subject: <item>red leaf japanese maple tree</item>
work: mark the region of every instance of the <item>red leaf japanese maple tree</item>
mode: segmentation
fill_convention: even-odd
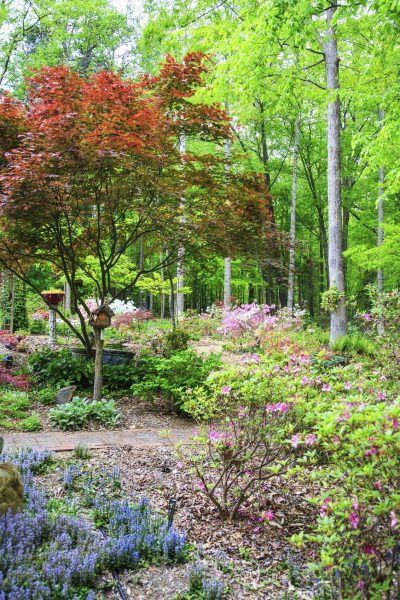
[[[0,262],[40,293],[28,275],[30,264],[49,263],[54,271],[63,275],[71,288],[74,308],[80,320],[79,329],[57,308],[58,315],[66,322],[91,354],[92,346],[85,317],[77,308],[81,304],[90,313],[77,281],[81,272],[91,281],[101,303],[112,300],[130,290],[142,275],[176,261],[177,249],[183,244],[187,252],[196,252],[205,248],[229,256],[241,247],[248,246],[252,237],[260,243],[268,219],[262,182],[256,174],[244,174],[233,167],[227,172],[222,143],[231,136],[230,120],[221,106],[194,102],[195,93],[204,83],[204,75],[209,67],[209,59],[200,53],[191,53],[179,63],[168,55],[157,76],[145,76],[137,81],[123,79],[118,73],[101,71],[83,78],[65,66],[44,67],[27,80],[27,95],[23,104],[6,94],[0,98]],[[154,262],[150,268],[133,269],[129,282],[116,290],[114,271],[119,262],[141,238],[151,239],[151,249],[156,257],[166,245],[169,251],[166,259]],[[179,152],[178,141],[180,135],[212,144],[216,151]]]

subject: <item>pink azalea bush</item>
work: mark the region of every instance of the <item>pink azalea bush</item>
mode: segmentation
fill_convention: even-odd
[[[228,386],[224,386],[215,394],[219,401],[219,409],[209,411],[218,418],[208,418],[207,426],[196,429],[192,442],[191,467],[197,478],[199,490],[207,496],[222,518],[232,520],[243,515],[243,505],[249,503],[255,493],[268,481],[275,485],[279,485],[279,481],[292,464],[288,455],[293,454],[293,450],[288,452],[281,437],[290,407],[289,403],[240,405],[231,398],[229,402],[228,395],[232,392]],[[270,510],[266,520],[272,520],[273,514]],[[196,394],[191,402],[196,402],[201,398]],[[207,406],[202,407],[207,411]]]
[[[315,552],[314,568],[320,578],[329,583],[333,597],[382,597],[386,590],[395,589],[399,557],[400,527],[400,401],[397,386],[390,367],[367,358],[352,363],[323,348],[311,355],[298,346],[300,333],[293,331],[286,334],[291,338],[271,354],[247,354],[238,359],[238,364],[210,375],[205,384],[190,391],[185,401],[185,409],[200,423],[192,463],[202,491],[219,510],[221,515],[232,516],[235,504],[245,490],[257,491],[263,483],[254,479],[254,458],[261,459],[261,453],[252,454],[250,440],[261,450],[269,444],[267,456],[276,451],[278,476],[274,482],[278,487],[283,477],[299,477],[302,482],[309,481],[321,491],[309,500],[315,505],[315,522],[308,523],[309,529],[292,537],[296,545],[311,544]],[[302,348],[315,348],[315,333],[305,335]],[[234,464],[237,451],[240,462]],[[240,508],[235,514],[240,517]]]
[[[225,336],[237,337],[257,331],[264,332],[276,329],[285,330],[301,326],[304,311],[297,309],[293,312],[286,309],[276,309],[276,305],[259,305],[256,303],[239,305],[231,310],[225,311],[222,326],[222,330]]]

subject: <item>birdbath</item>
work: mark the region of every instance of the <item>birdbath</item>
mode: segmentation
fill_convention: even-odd
[[[64,297],[65,293],[60,290],[50,290],[42,292],[42,296],[44,300],[45,300],[49,307],[49,344],[54,346],[56,343],[56,313],[54,309],[57,308],[62,301]]]

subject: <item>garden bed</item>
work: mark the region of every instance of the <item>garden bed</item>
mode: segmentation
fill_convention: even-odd
[[[162,447],[142,449],[127,447],[94,450],[90,459],[83,464],[87,470],[99,468],[111,469],[116,465],[119,469],[122,486],[134,501],[145,495],[154,509],[166,513],[169,500],[172,496],[177,502],[174,524],[178,530],[187,532],[187,541],[197,547],[211,575],[219,577],[229,589],[229,597],[252,600],[263,598],[276,598],[295,589],[304,598],[311,598],[309,587],[311,583],[304,578],[306,556],[295,552],[287,540],[289,536],[306,527],[313,513],[306,496],[311,492],[295,481],[281,488],[273,486],[255,499],[255,504],[262,505],[274,511],[274,519],[260,525],[250,514],[233,523],[222,521],[215,510],[211,508],[197,488],[196,480],[186,468],[180,455],[170,447]],[[142,600],[172,599],[174,594],[186,592],[188,585],[188,568],[187,563],[175,566],[151,565],[144,569],[122,573],[120,577],[124,588],[129,597]],[[63,470],[62,465],[39,478],[51,495],[61,499],[66,496],[63,484]],[[105,597],[111,600],[118,599],[117,591],[112,588],[104,591]],[[61,453],[57,456],[62,462],[71,458],[71,453]],[[102,584],[105,588],[112,584],[111,578],[104,577]]]

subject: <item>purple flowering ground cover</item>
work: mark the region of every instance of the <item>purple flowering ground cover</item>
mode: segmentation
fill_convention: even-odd
[[[2,454],[0,460],[13,462],[23,474],[26,497],[24,510],[14,515],[10,513],[0,519],[0,600],[38,600],[52,599],[91,600],[103,596],[96,584],[102,574],[111,568],[135,568],[146,560],[163,561],[168,564],[182,561],[186,550],[185,535],[168,526],[166,519],[152,510],[148,502],[144,497],[136,504],[123,497],[120,489],[118,469],[102,470],[95,476],[86,473],[80,464],[72,463],[63,470],[64,484],[67,494],[65,499],[50,498],[35,480],[35,476],[50,470],[57,465],[52,454],[46,451],[25,450],[15,455]],[[75,493],[78,484],[83,494]],[[99,529],[100,524],[105,530],[104,536]]]

